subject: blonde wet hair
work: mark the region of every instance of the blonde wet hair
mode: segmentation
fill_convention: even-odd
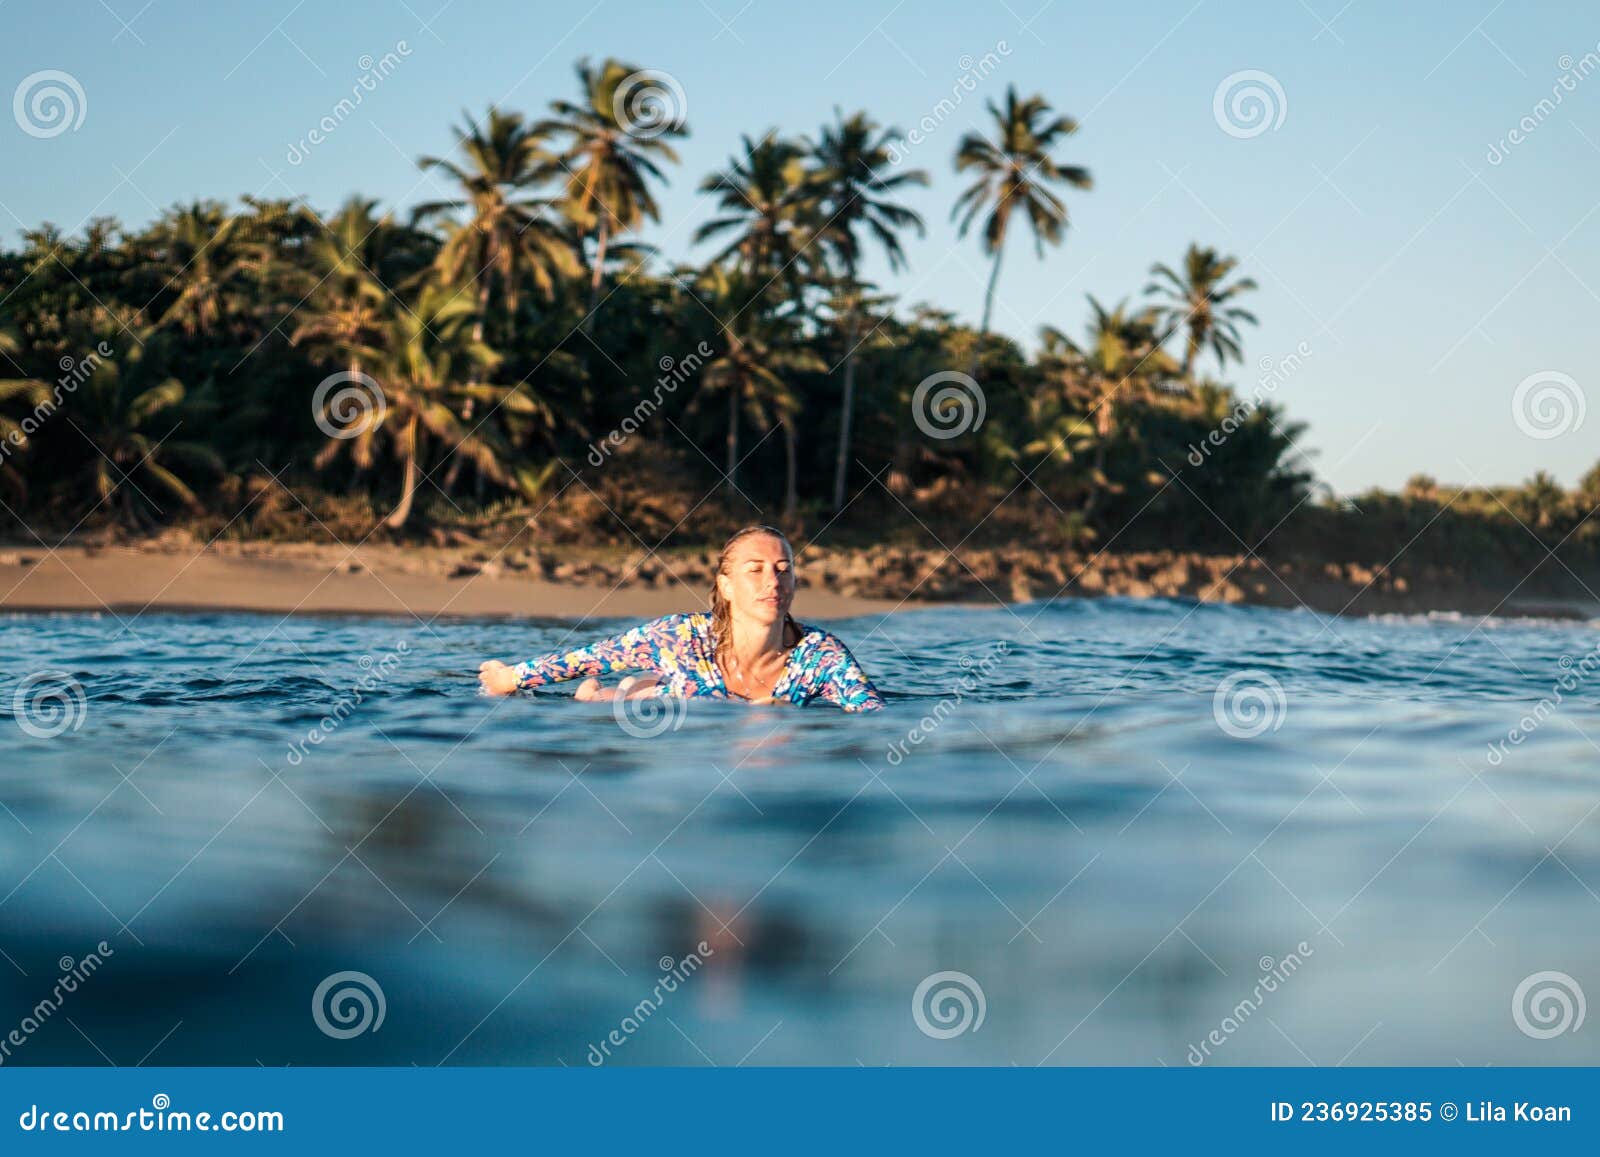
[[[755,524],[740,529],[726,541],[719,554],[712,579],[711,602],[711,629],[715,653],[720,656],[731,653],[732,636],[731,605],[723,596],[717,578],[727,572],[735,544],[748,537],[762,534],[775,538],[783,545],[792,569],[794,564],[794,550],[786,535],[778,529],[769,525]],[[800,632],[798,625],[790,614],[786,613],[785,626],[794,628],[797,636]]]

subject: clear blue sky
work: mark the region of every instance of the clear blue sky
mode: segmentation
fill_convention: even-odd
[[[1152,261],[1176,262],[1191,239],[1237,254],[1260,284],[1241,382],[1305,341],[1313,353],[1276,395],[1309,430],[1318,472],[1343,493],[1427,471],[1448,482],[1512,483],[1543,467],[1569,485],[1600,457],[1600,74],[1580,79],[1547,116],[1534,108],[1600,39],[1591,4],[1478,0],[1266,0],[1087,5],[1037,0],[869,0],[514,3],[510,0],[263,0],[225,5],[196,0],[0,0],[0,97],[42,68],[68,71],[84,88],[87,112],[79,129],[37,140],[0,117],[0,225],[9,235],[45,220],[73,230],[91,213],[143,224],[161,207],[200,196],[301,195],[327,209],[355,190],[402,208],[443,192],[414,167],[415,156],[448,150],[450,124],[492,102],[539,114],[553,97],[574,95],[573,61],[611,55],[671,74],[684,90],[691,133],[663,200],[663,221],[644,235],[673,259],[704,258],[688,241],[710,208],[694,187],[737,146],[739,132],[814,132],[836,105],[909,128],[952,92],[966,59],[1005,49],[1001,65],[912,155],[935,179],[906,198],[930,223],[926,239],[909,241],[910,273],[881,280],[908,303],[926,300],[977,321],[986,267],[975,240],[957,241],[947,215],[960,186],[949,161],[959,135],[985,121],[982,102],[1013,82],[1082,122],[1059,156],[1092,169],[1094,191],[1067,194],[1073,221],[1065,244],[1038,261],[1022,236],[1008,249],[994,325],[1033,344],[1040,324],[1081,331],[1089,292],[1109,302],[1142,289]],[[1527,375],[1554,370],[1573,377],[1591,409],[1580,429],[1540,441],[1512,421],[1512,394]],[[1222,78],[1248,68],[1270,73],[1283,90],[1283,123],[1249,139],[1225,134],[1212,112]],[[301,165],[287,162],[289,148],[353,89],[365,56],[380,57],[404,39],[411,53]],[[1526,116],[1537,126],[1496,165],[1486,154]]]

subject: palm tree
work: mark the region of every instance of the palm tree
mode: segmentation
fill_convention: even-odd
[[[921,216],[887,198],[907,185],[927,185],[929,175],[920,169],[889,175],[892,158],[889,145],[900,135],[898,128],[882,129],[863,111],[845,118],[836,110],[836,124],[823,127],[818,143],[806,143],[815,169],[811,177],[820,198],[821,238],[837,259],[843,275],[846,354],[832,500],[834,511],[842,509],[851,434],[862,289],[858,276],[861,248],[860,231],[868,232],[883,248],[892,271],[898,272],[907,265],[897,230],[912,226],[920,237],[925,230]]]
[[[727,170],[706,177],[699,190],[717,195],[720,215],[698,227],[694,241],[727,238],[709,268],[713,311],[722,327],[726,350],[705,372],[705,389],[726,391],[729,402],[728,455],[730,488],[735,489],[739,414],[745,408],[759,424],[783,423],[786,457],[785,510],[792,514],[797,504],[797,452],[794,419],[801,407],[798,399],[778,375],[780,370],[827,369],[813,351],[802,351],[792,332],[803,309],[809,273],[821,269],[825,254],[811,243],[819,238],[818,190],[805,170],[803,143],[780,137],[772,129],[757,141],[743,135],[743,154],[732,159]]]
[[[1571,500],[1559,483],[1548,471],[1540,470],[1514,493],[1511,506],[1516,517],[1536,531],[1548,531],[1567,516],[1571,506]]]
[[[0,356],[8,364],[15,366],[14,356],[20,352],[22,343],[15,331],[9,328],[0,328]]]
[[[796,267],[816,234],[815,214],[819,190],[809,181],[804,166],[805,149],[799,142],[780,138],[773,129],[756,141],[743,135],[743,154],[732,159],[726,171],[712,174],[701,182],[700,192],[717,194],[720,215],[701,225],[694,234],[695,243],[726,236],[730,239],[712,261],[736,261],[747,283],[764,282],[751,296],[751,300],[761,297],[780,276],[785,278],[787,292],[797,294],[801,279]]]
[[[545,299],[553,298],[559,278],[576,275],[579,267],[569,237],[550,199],[523,195],[525,190],[550,180],[559,170],[559,161],[546,149],[544,136],[520,115],[491,106],[484,126],[465,113],[466,128],[452,130],[466,163],[426,156],[418,160],[422,170],[441,169],[461,186],[462,197],[419,204],[414,217],[421,221],[440,214],[466,212],[469,218],[451,229],[437,260],[448,284],[477,284],[477,312],[472,340],[482,343],[492,284],[498,280],[508,318],[515,315],[520,286],[527,279]]]
[[[1241,341],[1238,323],[1258,324],[1254,314],[1229,302],[1241,293],[1256,289],[1258,284],[1251,278],[1241,278],[1228,285],[1223,284],[1238,265],[1238,258],[1219,256],[1216,250],[1191,244],[1185,253],[1182,274],[1159,262],[1150,271],[1156,279],[1145,287],[1144,293],[1161,297],[1160,317],[1165,336],[1184,329],[1185,333],[1181,373],[1185,380],[1192,381],[1196,359],[1208,347],[1224,370],[1229,359],[1242,361]]]
[[[1222,428],[1231,430],[1224,444],[1213,448],[1216,455],[1205,469],[1187,470],[1184,484],[1168,496],[1197,515],[1216,519],[1248,541],[1256,541],[1290,514],[1306,496],[1314,477],[1307,454],[1298,445],[1306,426],[1291,420],[1270,401],[1243,401],[1229,386],[1202,377],[1183,398],[1164,398],[1186,439]],[[1431,492],[1434,484],[1425,476],[1414,476],[1407,486],[1418,485]],[[1162,459],[1163,471],[1149,480],[1166,482],[1174,467]]]
[[[149,510],[164,513],[151,492],[172,498],[193,511],[201,505],[192,487],[175,471],[194,467],[219,476],[226,469],[220,457],[207,445],[174,437],[181,423],[170,413],[185,400],[185,387],[176,377],[164,376],[159,348],[152,332],[142,335],[142,342],[97,363],[60,415],[89,442],[94,452],[87,458],[89,480],[99,502],[108,502],[122,522],[145,530],[156,523]]]
[[[304,290],[297,325],[290,337],[291,345],[305,345],[315,361],[339,366],[358,382],[363,372],[363,353],[381,348],[395,305],[392,293],[375,271],[392,262],[391,254],[407,233],[388,216],[375,217],[376,202],[353,196],[308,244],[303,266],[294,268],[293,278]]]
[[[552,198],[525,196],[523,191],[558,177],[560,163],[546,147],[545,135],[518,114],[490,106],[483,127],[465,113],[466,129],[452,130],[466,161],[465,167],[449,160],[428,156],[419,159],[421,169],[441,168],[463,188],[463,198],[418,205],[413,217],[419,221],[443,213],[468,212],[470,217],[450,230],[436,261],[446,285],[478,284],[472,342],[484,343],[492,284],[497,278],[504,296],[506,319],[516,316],[520,284],[527,278],[547,301],[555,296],[557,282],[580,272],[572,240]],[[448,491],[454,488],[461,466],[471,455],[456,458],[442,485]],[[470,420],[475,402],[469,393],[461,416]]]
[[[0,378],[0,405],[15,404],[29,412],[15,419],[0,409],[0,481],[20,501],[26,498],[26,487],[21,469],[5,469],[13,453],[27,449],[30,419],[50,395],[50,388],[45,382],[23,378]],[[0,364],[17,366],[12,356],[20,352],[21,342],[12,331],[0,328]]]
[[[979,214],[987,211],[983,227],[983,247],[993,260],[977,342],[974,348],[971,373],[976,374],[983,341],[989,330],[1000,264],[1013,211],[1024,211],[1032,231],[1037,255],[1042,258],[1045,243],[1059,244],[1069,221],[1066,206],[1045,183],[1058,183],[1084,190],[1092,188],[1092,177],[1084,167],[1057,164],[1050,151],[1079,127],[1069,116],[1052,116],[1052,107],[1038,94],[1021,101],[1014,86],[1008,86],[1004,110],[990,101],[985,103],[994,121],[994,137],[969,132],[959,141],[955,161],[956,172],[974,171],[977,177],[956,201],[951,218],[959,217],[958,234],[963,237]]]
[[[583,93],[582,104],[557,99],[550,106],[556,117],[536,124],[534,132],[571,138],[559,159],[568,172],[565,211],[597,243],[590,273],[590,300],[583,324],[585,333],[590,332],[598,305],[609,241],[616,236],[637,228],[644,220],[659,221],[659,209],[649,186],[649,178],[667,182],[655,158],[677,163],[679,158],[666,138],[689,135],[681,120],[643,126],[619,114],[618,96],[628,97],[623,86],[642,71],[609,58],[597,70],[585,59],[577,63],[577,74]]]
[[[1406,481],[1402,490],[1402,496],[1410,501],[1437,504],[1439,500],[1440,488],[1436,478],[1425,473],[1411,475]]]
[[[1574,498],[1580,512],[1586,515],[1600,508],[1600,463],[1596,463],[1581,477],[1574,492]]]
[[[1065,372],[1068,385],[1083,408],[1083,416],[1073,425],[1072,436],[1083,436],[1085,449],[1092,440],[1093,455],[1088,492],[1082,511],[1085,518],[1092,514],[1109,482],[1104,471],[1108,446],[1118,434],[1118,393],[1124,394],[1123,401],[1147,402],[1159,394],[1163,382],[1176,371],[1176,365],[1161,349],[1155,310],[1147,309],[1132,313],[1126,301],[1109,310],[1091,295],[1088,299],[1093,314],[1087,333],[1087,341],[1081,347],[1052,326],[1042,330],[1046,351],[1053,351]]]
[[[762,291],[745,276],[712,265],[702,283],[718,314],[732,318],[720,334],[721,351],[702,371],[701,388],[707,394],[724,393],[727,399],[726,477],[731,494],[738,491],[736,475],[739,458],[739,426],[742,413],[761,428],[782,424],[786,460],[784,514],[792,517],[798,504],[798,450],[795,429],[801,402],[784,377],[793,373],[826,371],[826,364],[818,354],[798,340],[794,316],[750,306]]]
[[[402,466],[401,497],[384,524],[395,530],[404,526],[411,514],[424,467],[435,443],[472,461],[482,476],[507,487],[537,485],[533,476],[524,471],[513,472],[505,465],[506,449],[492,430],[465,425],[462,408],[471,401],[490,402],[512,413],[533,415],[552,420],[543,403],[522,387],[481,384],[478,376],[495,366],[499,358],[474,336],[478,311],[471,297],[461,290],[428,283],[412,306],[389,298],[373,345],[351,345],[345,355],[368,367],[382,392],[381,398],[361,398],[357,420],[344,425],[345,413],[334,413],[336,432],[315,459],[318,467],[325,467],[346,447],[359,470],[372,466],[378,441],[386,442]]]
[[[189,337],[208,336],[230,316],[240,274],[256,266],[259,258],[242,234],[241,218],[229,215],[222,204],[210,201],[197,201],[185,207],[174,207],[157,222],[151,232],[156,259],[167,273],[162,291],[178,291],[155,325],[159,328],[176,325]]]
[[[305,287],[303,309],[296,314],[300,322],[291,336],[292,344],[308,343],[320,360],[330,360],[328,355],[372,343],[384,320],[391,289],[380,270],[392,273],[397,264],[397,252],[414,243],[414,236],[389,215],[376,216],[376,201],[353,195],[306,245],[303,263],[294,272]]]

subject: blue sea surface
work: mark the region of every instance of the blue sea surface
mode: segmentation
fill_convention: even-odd
[[[888,698],[887,710],[863,715],[696,700],[617,705],[573,702],[570,685],[499,700],[477,694],[477,663],[563,649],[627,624],[210,614],[12,615],[0,626],[0,1036],[3,1064],[896,1064],[1593,1064],[1600,1061],[1600,1025],[1585,1022],[1585,996],[1600,992],[1600,632],[1590,623],[1429,617],[1340,619],[1302,611],[1112,598],[829,620]],[[93,953],[97,967],[64,993],[57,985]]]

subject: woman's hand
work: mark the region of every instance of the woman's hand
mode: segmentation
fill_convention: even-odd
[[[584,680],[577,689],[575,697],[578,701],[608,701],[620,699],[656,698],[662,693],[659,687],[660,677],[654,673],[640,676],[625,676],[614,689],[604,687],[599,680],[592,677]]]
[[[488,660],[480,665],[479,674],[481,689],[485,694],[502,696],[514,693],[518,688],[518,679],[514,668],[496,660]]]

